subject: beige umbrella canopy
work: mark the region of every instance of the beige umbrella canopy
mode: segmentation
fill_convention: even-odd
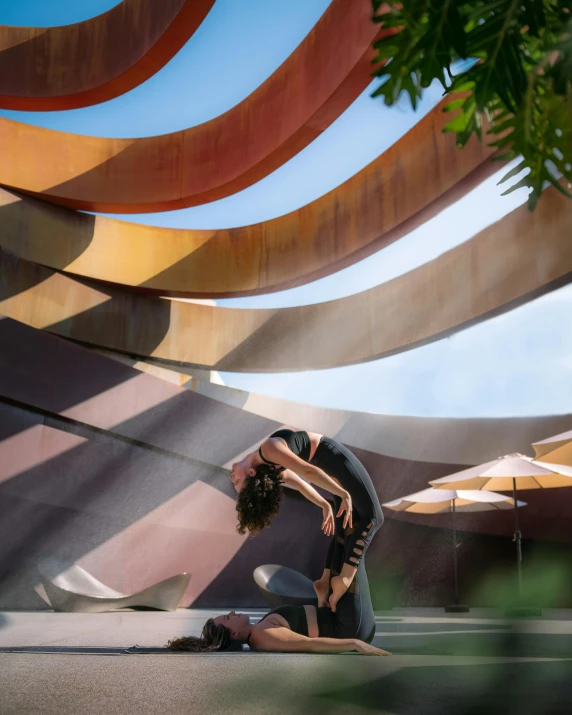
[[[538,442],[533,443],[536,459],[545,462],[555,464],[572,466],[572,430],[559,434]]]
[[[516,453],[504,456],[487,463],[463,470],[452,475],[431,481],[431,485],[438,489],[487,489],[493,491],[506,491],[516,489],[533,489],[572,486],[572,470],[559,470],[560,465],[548,464],[536,461],[529,457]]]
[[[468,512],[476,512],[492,510],[505,510],[515,508],[515,503],[512,498],[489,491],[481,490],[453,490],[429,488],[419,492],[385,503],[384,507],[401,512],[424,514],[436,514],[450,511],[453,515],[453,554],[454,576],[454,605],[444,608],[449,612],[465,612],[470,609],[466,606],[459,605],[456,526],[455,515],[457,511]],[[527,504],[519,500],[516,506],[521,507]]]
[[[538,462],[529,457],[518,453],[514,453],[496,459],[490,462],[467,469],[446,477],[431,481],[431,485],[438,489],[486,489],[494,491],[506,491],[512,489],[515,521],[515,533],[514,538],[517,548],[517,556],[519,591],[522,595],[522,558],[521,535],[518,520],[518,511],[516,505],[516,495],[517,489],[529,489],[552,488],[572,486],[572,467],[568,467],[557,464],[548,464],[544,462]]]
[[[433,514],[451,511],[475,512],[499,509],[513,509],[514,503],[512,498],[491,491],[479,490],[452,490],[429,488],[422,491],[385,503],[383,506],[396,511],[425,514]],[[526,502],[518,502],[518,506],[524,506]]]

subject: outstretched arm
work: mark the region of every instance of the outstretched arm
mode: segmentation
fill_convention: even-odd
[[[330,502],[319,494],[311,485],[296,474],[291,469],[286,469],[282,474],[282,479],[284,484],[299,491],[304,497],[321,508],[323,513],[323,518],[322,529],[327,536],[334,535],[334,520],[332,508]]]
[[[367,655],[390,655],[389,653],[357,639],[339,639],[322,637],[312,638],[304,636],[284,627],[275,627],[253,632],[251,639],[253,646],[258,650],[281,652],[292,652],[311,653],[334,654],[348,652],[357,652]]]
[[[352,526],[352,503],[350,494],[336,481],[319,468],[303,460],[292,452],[280,439],[268,438],[263,445],[265,454],[267,459],[295,472],[314,484],[340,497],[342,501],[337,517],[346,512],[343,523],[343,527]]]

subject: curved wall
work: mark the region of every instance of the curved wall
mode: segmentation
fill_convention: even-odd
[[[572,423],[572,413],[523,417],[479,418],[441,418],[397,415],[354,411],[321,407],[250,392],[224,385],[217,374],[200,369],[166,367],[155,362],[152,358],[138,359],[114,352],[95,348],[96,352],[160,379],[261,417],[271,420],[279,425],[294,425],[298,428],[332,436],[351,447],[397,459],[407,459],[420,462],[472,465],[489,461],[501,455],[516,452],[533,455],[532,443],[538,441],[537,435],[553,436],[567,430]]]
[[[271,530],[246,542],[234,532],[234,506],[226,466],[263,439],[280,424],[183,389],[6,318],[0,320],[0,531],[0,603],[3,608],[44,608],[34,589],[38,580],[34,565],[40,557],[53,555],[77,561],[111,586],[127,592],[184,569],[194,574],[183,603],[206,606],[262,605],[249,574],[260,563],[283,562],[312,576],[320,572],[328,542],[320,533],[319,509],[290,493]],[[447,518],[389,514],[370,551],[369,568],[374,580],[390,573],[400,576],[400,603],[432,605],[449,598],[450,560]],[[382,501],[425,487],[427,481],[455,471],[461,465],[397,459],[353,448],[370,472]],[[510,513],[463,515],[464,544],[461,560],[470,567],[486,555],[493,567],[513,561]],[[530,503],[522,515],[522,528],[527,540],[569,539],[570,490],[548,491],[521,496]]]

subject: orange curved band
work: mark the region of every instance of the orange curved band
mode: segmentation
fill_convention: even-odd
[[[329,368],[373,360],[432,342],[540,295],[572,280],[572,206],[567,198],[550,187],[532,215],[525,204],[470,240],[421,267],[357,295],[317,305],[271,310],[238,310],[144,296],[132,292],[81,281],[0,252],[0,313],[25,323],[71,339],[133,355],[150,356],[175,363],[244,372],[278,372]]]
[[[496,165],[486,160],[492,151],[475,140],[462,151],[456,149],[454,136],[441,131],[447,117],[438,106],[397,142],[359,173],[323,197],[289,214],[256,225],[224,230],[184,230],[157,228],[79,214],[30,199],[22,201],[7,192],[0,192],[0,246],[25,259],[76,275],[137,288],[146,292],[182,297],[226,297],[264,293],[303,284],[353,263],[396,240],[458,197],[486,174],[495,171]]]
[[[53,111],[80,108],[108,101],[127,92],[150,78],[175,55],[195,32],[214,4],[214,0],[125,0],[109,11],[86,21],[61,27],[41,28],[0,26],[0,108],[27,111]]]
[[[364,57],[373,57],[371,46],[379,27],[372,22],[370,0],[334,0],[312,31],[274,74],[245,100],[224,114],[206,123],[175,133],[141,139],[113,139],[82,136],[39,128],[5,119],[0,120],[0,146],[4,149],[0,167],[0,184],[73,208],[94,211],[132,213],[168,210],[205,203],[231,194],[260,180],[307,145],[357,97],[370,81],[370,68]]]

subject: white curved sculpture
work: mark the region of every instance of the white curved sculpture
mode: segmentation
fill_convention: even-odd
[[[141,591],[131,594],[115,591],[102,583],[82,568],[76,564],[50,559],[41,561],[37,565],[47,597],[54,611],[94,613],[127,607],[145,607],[168,611],[176,610],[190,580],[190,574],[183,573],[161,581]]]
[[[273,564],[267,564],[257,567],[253,572],[253,577],[263,598],[274,608],[281,605],[305,605],[318,604],[312,581],[301,573],[291,568]]]

